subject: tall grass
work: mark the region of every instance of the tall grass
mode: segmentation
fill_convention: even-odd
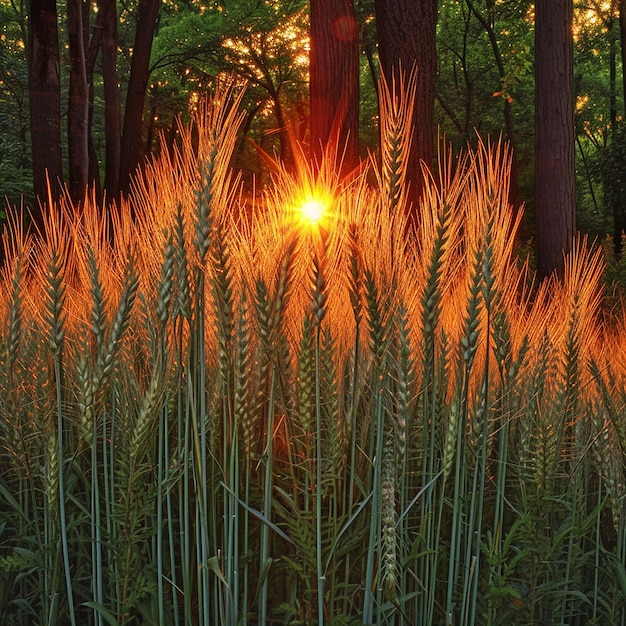
[[[15,624],[502,624],[626,624],[625,424],[626,332],[624,310],[603,307],[601,256],[580,239],[568,258],[564,278],[534,285],[532,270],[514,255],[519,215],[507,204],[510,158],[505,144],[483,144],[457,158],[442,148],[439,170],[430,178],[413,233],[404,212],[405,99],[396,101],[383,89],[382,150],[349,179],[338,179],[332,149],[320,165],[278,172],[262,199],[250,204],[230,163],[241,119],[238,88],[227,84],[203,104],[177,150],[151,163],[131,198],[109,222],[89,199],[78,208],[62,202],[49,216],[46,239],[25,234],[15,214],[3,234],[7,259],[0,279],[0,621]],[[297,208],[306,197],[320,194],[328,209],[318,224],[303,222]]]

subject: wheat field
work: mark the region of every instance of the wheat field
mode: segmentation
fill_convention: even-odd
[[[78,209],[64,201],[48,214],[44,238],[25,232],[19,211],[11,214],[3,235],[6,259],[0,278],[0,623],[21,625],[402,624],[626,624],[626,485],[626,318],[621,300],[609,307],[603,291],[604,258],[581,237],[567,259],[564,277],[536,284],[528,262],[519,260],[515,245],[521,214],[508,204],[510,153],[502,142],[484,142],[460,156],[443,149],[419,210],[417,231],[406,222],[403,166],[407,102],[383,90],[381,150],[348,178],[339,178],[336,149],[314,168],[302,161],[295,173],[279,169],[263,193],[251,200],[231,162],[242,122],[241,89],[227,83],[199,107],[177,150],[154,159],[119,212],[105,217],[89,197]],[[323,204],[319,222],[305,220],[299,208],[314,198]]]

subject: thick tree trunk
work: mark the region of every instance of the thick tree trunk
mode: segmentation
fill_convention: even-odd
[[[104,188],[108,200],[112,200],[118,197],[119,189],[120,160],[121,148],[121,116],[117,69],[117,50],[118,42],[116,0],[100,0],[100,12],[103,12],[102,67],[104,98],[105,144],[105,171]]]
[[[413,206],[413,214],[415,214],[415,206],[421,196],[424,184],[420,162],[424,161],[430,167],[434,155],[435,135],[433,120],[437,66],[436,40],[437,0],[376,0],[376,19],[380,62],[384,77],[391,87],[393,77],[397,82],[401,70],[407,77],[415,65],[418,71],[413,118],[413,133],[410,153],[407,164],[408,197]]]
[[[55,0],[31,0],[28,24],[28,57],[30,113],[34,190],[36,197],[42,202],[46,202],[48,195],[48,177],[53,200],[59,196],[63,179],[61,144],[60,69],[56,4]],[[41,216],[33,206],[33,218],[41,227]]]
[[[344,155],[344,171],[350,171],[358,161],[359,67],[359,30],[353,0],[310,0],[310,33],[311,39],[310,62],[310,146],[312,159],[318,161],[325,148],[336,144],[340,154]]]
[[[537,222],[537,270],[539,278],[545,278],[555,270],[561,275],[564,267],[563,253],[570,250],[575,230],[575,196],[573,62],[572,19],[572,0],[538,0],[535,4],[535,34],[536,122],[535,195]]]
[[[70,196],[75,203],[82,201],[89,181],[89,85],[87,74],[85,48],[85,26],[83,22],[83,0],[68,0],[67,10],[70,68],[70,77],[68,113],[69,184]]]
[[[140,0],[139,13],[131,63],[131,67],[125,109],[123,131],[121,143],[121,156],[119,184],[121,193],[125,194],[129,192],[131,179],[141,162],[143,156],[142,129],[144,106],[150,70],[149,65],[151,50],[158,16],[162,0]]]

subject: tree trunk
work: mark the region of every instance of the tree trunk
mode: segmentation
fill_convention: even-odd
[[[83,199],[89,180],[89,85],[87,75],[83,15],[83,0],[68,0],[67,11],[68,38],[69,42],[70,77],[68,111],[69,189],[72,200],[76,203]]]
[[[121,116],[117,69],[117,52],[118,40],[116,4],[116,0],[100,0],[100,10],[103,14],[102,67],[104,98],[105,144],[105,171],[104,188],[108,200],[113,200],[118,197],[119,189],[120,160],[121,150]]]
[[[95,197],[98,204],[102,205],[102,190],[100,176],[100,166],[92,136],[95,90],[93,79],[96,61],[102,45],[105,15],[105,11],[97,10],[91,38],[89,31],[91,4],[83,2],[83,24],[84,40],[86,48],[85,53],[85,63],[88,86],[88,128],[87,132],[89,160],[88,171],[88,185],[95,189]]]
[[[40,202],[46,202],[48,195],[48,177],[53,201],[60,195],[63,178],[61,144],[60,67],[56,4],[55,0],[31,0],[30,5],[28,25],[28,56],[30,117],[33,169],[34,191]],[[40,227],[42,223],[41,215],[33,206],[33,217]]]
[[[358,162],[359,69],[359,29],[353,0],[310,0],[310,144],[311,158],[318,161],[327,146],[332,147],[336,144],[340,155],[344,156],[343,171],[349,172]]]
[[[572,19],[572,0],[538,0],[535,4],[535,77],[536,81],[535,195],[537,223],[537,270],[539,278],[545,278],[555,270],[561,276],[564,268],[563,253],[570,250],[575,230],[575,196],[573,62]]]
[[[124,116],[123,134],[122,134],[119,184],[121,193],[128,194],[132,177],[140,164],[143,156],[142,127],[145,98],[150,71],[149,64],[152,45],[161,4],[161,0],[140,0],[138,21],[135,36]]]
[[[433,124],[433,115],[436,90],[437,56],[436,45],[437,0],[375,0],[379,55],[382,71],[387,83],[391,86],[393,77],[397,82],[401,70],[407,77],[415,65],[418,71],[413,116],[413,133],[410,153],[407,164],[408,197],[413,206],[411,213],[416,216],[416,205],[422,194],[424,183],[420,162],[422,161],[430,167],[434,155],[435,131]]]

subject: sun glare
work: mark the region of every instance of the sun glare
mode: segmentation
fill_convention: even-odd
[[[312,225],[317,225],[324,215],[327,207],[327,203],[323,199],[310,196],[305,198],[300,207],[301,220],[306,223]]]

